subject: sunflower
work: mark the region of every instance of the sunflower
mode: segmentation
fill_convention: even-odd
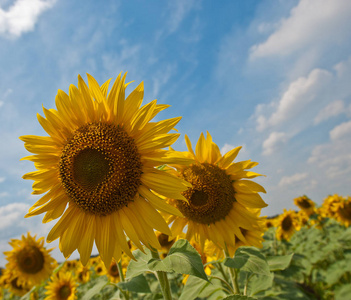
[[[45,288],[46,290],[45,295],[47,295],[44,300],[72,300],[77,299],[76,292],[77,284],[74,279],[71,273],[69,272],[58,272],[51,277],[51,281],[49,282]]]
[[[88,266],[83,266],[82,264],[80,265],[79,265],[75,273],[76,278],[79,283],[83,283],[83,284],[89,281],[90,277],[90,268],[86,267]]]
[[[117,263],[113,260],[110,265],[109,268],[106,269],[106,274],[109,280],[114,283],[118,283],[120,280],[120,275]],[[122,270],[124,274],[122,275],[125,275],[127,269],[127,265],[124,263],[126,262],[124,258],[122,256]]]
[[[188,202],[170,198],[168,202],[181,211],[184,217],[174,216],[168,216],[167,221],[171,226],[173,236],[180,236],[185,229],[186,240],[195,240],[199,244],[202,250],[206,240],[210,240],[219,247],[226,250],[235,249],[235,237],[247,242],[240,229],[262,232],[258,211],[267,205],[258,193],[265,192],[264,188],[260,185],[247,179],[253,178],[261,175],[247,170],[259,164],[250,160],[232,163],[242,147],[237,147],[222,156],[217,145],[212,140],[211,134],[207,133],[207,138],[201,133],[194,153],[189,137],[185,136],[185,140],[188,148],[187,156],[193,159],[193,163],[189,166],[179,165],[173,165],[175,173],[193,185],[182,193]],[[231,255],[234,253],[229,251]]]
[[[167,255],[170,249],[176,240],[176,239],[169,236],[161,232],[156,231],[156,235],[161,246],[162,247],[160,251],[161,252],[160,254],[162,258],[165,258]]]
[[[294,233],[295,231],[300,229],[300,225],[299,220],[295,211],[290,210],[288,211],[284,208],[284,213],[278,217],[277,221],[277,225],[276,236],[278,240],[282,240],[283,239],[288,241]]]
[[[309,216],[311,216],[314,212],[315,214],[315,203],[309,198],[305,195],[301,196],[294,199],[294,204],[300,208],[302,210]]]
[[[32,286],[27,282],[22,282],[20,281],[18,276],[11,270],[7,269],[5,269],[3,277],[3,282],[4,288],[10,291],[12,295],[22,296],[26,294],[30,290]]]
[[[337,194],[333,194],[335,195],[330,195],[324,199],[322,206],[319,211],[320,211],[320,215],[325,218],[334,218],[335,216],[336,211],[339,204],[340,203],[344,201],[344,197],[341,196]]]
[[[162,149],[177,141],[179,133],[168,133],[180,121],[180,117],[154,122],[150,122],[158,113],[169,106],[161,105],[155,100],[141,107],[144,89],[142,83],[125,99],[125,76],[119,75],[108,94],[109,80],[100,87],[96,80],[88,74],[88,87],[82,78],[78,75],[78,88],[71,84],[68,95],[60,89],[55,99],[57,110],[43,108],[45,117],[38,115],[38,120],[49,136],[37,136],[29,135],[20,137],[26,149],[35,154],[21,159],[33,161],[37,171],[25,174],[22,178],[33,180],[33,194],[46,194],[31,207],[26,217],[37,215],[45,212],[43,223],[60,218],[47,236],[48,243],[60,238],[60,249],[67,259],[77,248],[84,265],[88,262],[94,241],[105,264],[109,266],[113,256],[118,262],[122,251],[133,257],[126,240],[126,234],[138,248],[142,249],[142,244],[148,247],[160,248],[154,229],[171,234],[165,221],[157,210],[180,215],[179,211],[168,204],[154,193],[173,198],[186,200],[180,193],[188,188],[190,184],[155,167],[168,163],[188,164],[189,160],[181,154]]]
[[[94,268],[95,274],[95,275],[100,276],[106,275],[107,274],[107,270],[105,266],[101,261],[100,263],[96,264]]]
[[[336,220],[346,227],[349,227],[351,223],[351,197],[349,196],[346,198],[345,196],[344,201],[340,201],[340,202],[336,204],[334,209],[335,213],[334,216]]]
[[[28,231],[26,238],[23,234],[21,239],[13,239],[8,243],[13,247],[12,250],[4,253],[8,262],[6,265],[6,269],[13,271],[14,277],[18,277],[18,284],[36,285],[49,278],[54,268],[54,259],[50,256],[50,252],[52,249],[47,250],[44,246],[44,238],[42,237],[36,240],[36,236],[32,237]]]

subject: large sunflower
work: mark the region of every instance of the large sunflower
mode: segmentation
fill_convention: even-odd
[[[144,89],[142,82],[125,100],[125,76],[119,75],[108,94],[109,80],[100,87],[94,78],[88,74],[88,87],[80,76],[78,76],[78,88],[71,84],[68,95],[59,89],[56,99],[57,110],[43,108],[45,117],[38,115],[38,120],[49,136],[35,136],[29,135],[20,137],[28,151],[35,154],[22,159],[33,161],[37,171],[25,174],[22,178],[34,180],[33,194],[46,194],[33,205],[26,217],[37,215],[46,212],[43,222],[48,222],[54,219],[60,218],[47,237],[48,243],[60,237],[60,249],[67,259],[76,248],[80,252],[82,264],[86,264],[90,256],[94,241],[105,264],[109,266],[113,256],[118,261],[123,251],[132,257],[125,234],[140,248],[144,245],[148,247],[160,248],[154,229],[170,234],[169,227],[156,209],[180,216],[179,211],[166,203],[157,194],[185,200],[180,193],[189,187],[187,183],[154,167],[168,163],[185,163],[189,161],[178,153],[161,149],[171,145],[178,137],[177,133],[168,133],[179,122],[180,117],[154,122],[149,121],[169,105],[160,105],[154,100],[141,107]]]
[[[206,240],[210,240],[219,247],[229,251],[231,255],[235,249],[235,242],[236,238],[246,243],[249,242],[242,233],[241,229],[263,233],[265,227],[260,223],[261,217],[258,216],[261,208],[267,206],[258,193],[266,191],[261,185],[246,179],[250,179],[261,175],[247,170],[259,164],[250,160],[233,163],[241,147],[237,147],[222,156],[217,145],[212,140],[211,134],[207,133],[207,138],[201,133],[194,153],[189,137],[185,136],[186,143],[188,148],[188,157],[193,159],[193,163],[189,166],[174,165],[177,175],[193,185],[182,193],[188,202],[173,199],[169,199],[170,203],[176,207],[183,213],[184,217],[174,216],[169,216],[167,220],[171,227],[173,235],[178,236],[185,230],[187,240],[193,239],[200,244],[202,251]]]
[[[54,268],[54,264],[55,260],[50,256],[50,252],[52,249],[47,250],[44,246],[44,238],[42,237],[36,240],[36,236],[32,237],[28,231],[26,238],[23,234],[21,239],[13,239],[8,243],[13,247],[12,250],[4,253],[8,262],[6,265],[6,269],[11,270],[14,276],[18,278],[16,282],[17,285],[28,285],[26,286],[36,285],[49,278]]]
[[[45,288],[46,290],[45,294],[46,294],[45,300],[72,300],[77,299],[76,292],[77,286],[78,286],[73,277],[72,273],[66,272],[58,272],[52,276],[50,281]]]

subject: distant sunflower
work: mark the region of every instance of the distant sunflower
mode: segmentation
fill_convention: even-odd
[[[14,295],[21,296],[25,295],[31,289],[32,285],[31,285],[27,282],[21,282],[16,274],[10,270],[6,268],[2,277],[2,285],[1,289],[4,288],[10,291],[10,293]]]
[[[305,195],[301,196],[294,199],[294,204],[300,208],[302,210],[309,216],[311,216],[315,211],[315,203],[309,198]]]
[[[144,90],[142,82],[125,100],[125,76],[119,75],[108,94],[109,80],[100,87],[96,80],[88,74],[88,87],[82,78],[78,75],[78,88],[71,84],[68,95],[60,89],[55,99],[57,110],[43,108],[45,117],[38,115],[38,120],[49,136],[35,136],[29,135],[20,137],[26,149],[35,154],[22,159],[33,161],[37,171],[25,174],[22,178],[33,180],[33,194],[46,194],[33,205],[26,217],[37,215],[45,212],[43,223],[60,218],[47,237],[48,243],[60,237],[60,248],[66,258],[77,248],[84,265],[88,262],[94,241],[104,262],[108,267],[113,257],[118,261],[122,251],[133,257],[126,240],[126,234],[140,248],[144,245],[148,247],[161,248],[153,231],[155,229],[171,235],[166,223],[157,210],[179,215],[181,213],[155,194],[185,200],[181,194],[189,185],[184,181],[156,168],[157,166],[169,163],[186,163],[190,161],[178,153],[162,149],[177,141],[178,133],[168,133],[180,121],[180,117],[154,122],[149,121],[169,105],[160,105],[154,100],[141,107]]]
[[[337,208],[339,205],[339,203],[343,202],[345,198],[344,197],[337,194],[333,194],[335,195],[330,195],[324,199],[322,206],[321,206],[319,211],[321,216],[327,218],[334,218]]]
[[[101,261],[100,263],[96,264],[94,268],[95,274],[95,275],[100,276],[106,275],[107,274],[107,270],[105,266]]]
[[[50,255],[50,251],[53,249],[47,250],[44,246],[44,238],[42,237],[36,240],[36,236],[32,237],[28,231],[26,238],[23,234],[21,240],[17,239],[12,239],[9,243],[13,248],[12,250],[4,253],[8,262],[5,267],[12,271],[18,282],[17,284],[23,285],[36,285],[49,278],[54,268],[54,260]]]
[[[67,272],[58,272],[51,277],[51,281],[49,282],[45,288],[46,290],[45,295],[47,295],[44,300],[72,300],[77,299],[76,292],[77,284],[74,279],[71,273]]]
[[[156,235],[161,246],[160,254],[162,258],[165,258],[167,255],[170,249],[176,240],[175,238],[171,238],[170,236],[165,234],[161,232],[156,232]]]
[[[77,281],[80,283],[84,283],[83,284],[89,281],[90,277],[90,273],[91,273],[90,269],[87,266],[79,265],[75,273]]]
[[[345,201],[340,201],[336,206],[334,209],[335,209],[335,219],[340,222],[340,223],[346,227],[349,227],[351,224],[351,198],[349,195],[348,197],[343,200]]]
[[[211,134],[207,133],[207,138],[201,133],[194,153],[189,137],[185,136],[186,143],[188,148],[187,156],[193,159],[193,163],[189,166],[174,165],[177,175],[193,185],[182,193],[188,202],[172,199],[168,201],[183,213],[184,217],[174,216],[168,216],[167,223],[172,224],[171,229],[174,236],[180,236],[186,229],[186,239],[198,242],[203,251],[206,240],[210,240],[220,248],[230,250],[235,248],[235,238],[247,242],[240,229],[262,232],[260,218],[256,212],[267,205],[258,193],[266,191],[261,185],[246,179],[250,179],[261,175],[247,170],[259,164],[250,160],[232,163],[242,147],[237,147],[222,156],[218,147],[212,140]]]
[[[277,225],[276,236],[278,240],[282,240],[282,239],[286,240],[290,240],[290,239],[295,232],[295,231],[299,230],[301,226],[300,225],[299,220],[295,211],[290,210],[288,211],[284,208],[284,213],[279,216],[277,220]]]

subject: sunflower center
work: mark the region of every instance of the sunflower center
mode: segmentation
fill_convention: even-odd
[[[63,148],[59,165],[61,182],[67,194],[74,203],[84,211],[97,215],[104,216],[112,213],[120,209],[133,200],[141,183],[142,165],[138,151],[134,141],[121,127],[101,122],[93,122],[85,125],[77,129],[71,138]]]
[[[162,233],[158,235],[158,240],[161,246],[166,248],[170,248],[174,242],[174,238],[173,240],[169,240],[169,236],[163,233]]]
[[[18,265],[22,272],[29,274],[35,274],[39,272],[43,269],[44,265],[44,256],[42,252],[37,247],[33,246],[27,246],[18,252],[17,257],[17,259]]]
[[[306,208],[307,209],[311,207],[311,203],[306,199],[301,199],[303,200],[300,200],[299,204],[302,208]]]
[[[62,285],[58,291],[58,295],[60,300],[66,300],[71,294],[71,290],[70,286],[64,285],[63,286]]]
[[[111,265],[109,269],[109,274],[114,277],[118,277],[119,276],[119,272],[118,270],[117,263],[116,265],[115,263]]]
[[[288,216],[290,215],[286,216],[283,220],[281,224],[283,230],[285,231],[289,231],[292,226],[293,222],[292,224],[292,220],[290,216]]]
[[[348,203],[344,205],[344,207],[340,208],[339,208],[338,212],[343,218],[343,219],[347,220],[351,220],[351,203]]]
[[[183,171],[182,176],[187,181],[192,184],[192,188],[190,188],[186,191],[182,193],[189,203],[184,201],[176,200],[176,206],[187,218],[198,223],[205,224],[210,224],[225,218],[232,208],[235,198],[231,180],[225,171],[214,165],[204,163],[202,164],[196,164],[192,165]]]

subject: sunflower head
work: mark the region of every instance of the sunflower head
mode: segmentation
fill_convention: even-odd
[[[22,239],[13,239],[8,243],[13,247],[11,251],[5,253],[7,261],[6,268],[12,270],[15,277],[18,277],[18,283],[32,285],[40,284],[41,282],[49,277],[54,268],[54,259],[50,255],[51,249],[47,250],[44,246],[44,237],[36,239],[36,236],[32,237],[28,231],[27,236],[22,235]]]
[[[341,201],[336,205],[335,210],[335,219],[339,221],[340,223],[346,227],[349,227],[351,224],[351,197],[349,196],[347,197],[345,197],[344,201]]]
[[[45,288],[46,290],[45,294],[47,295],[45,299],[48,300],[72,300],[77,299],[76,293],[77,285],[72,275],[72,273],[68,272],[59,272],[51,276],[51,281],[47,284]]]
[[[87,267],[80,264],[75,273],[76,278],[78,282],[83,284],[89,281],[90,277],[90,268]]]
[[[109,266],[113,256],[118,262],[123,251],[133,258],[126,236],[140,249],[144,247],[161,248],[153,230],[158,230],[166,234],[172,234],[159,211],[181,215],[178,210],[165,202],[163,197],[171,197],[177,199],[186,199],[180,194],[190,186],[187,182],[156,168],[167,163],[189,164],[192,160],[178,152],[164,150],[177,140],[179,133],[169,133],[180,120],[180,117],[154,122],[150,122],[157,114],[169,106],[159,104],[154,100],[141,107],[144,91],[143,82],[125,98],[125,76],[119,75],[109,91],[109,80],[100,86],[94,78],[88,74],[88,85],[78,75],[78,87],[71,85],[68,94],[59,89],[56,99],[56,109],[44,109],[44,117],[38,115],[38,120],[49,136],[37,136],[29,135],[20,137],[26,149],[33,154],[22,159],[33,161],[36,171],[25,174],[22,178],[33,180],[33,194],[46,194],[33,205],[26,217],[45,213],[43,222],[59,219],[48,235],[47,242],[60,238],[60,249],[67,259],[77,248],[84,266],[88,262],[94,242],[105,265]]]
[[[296,231],[300,229],[300,226],[298,218],[296,212],[291,210],[288,211],[284,209],[284,213],[278,217],[277,224],[276,236],[278,240],[282,240],[282,239],[286,240],[290,240],[290,239],[294,233]]]
[[[14,295],[21,296],[25,295],[30,290],[32,286],[29,282],[21,281],[17,275],[11,270],[6,268],[2,277],[4,288],[10,291],[10,293]]]
[[[294,204],[300,208],[302,210],[309,216],[313,214],[315,211],[315,203],[309,198],[305,195],[301,196],[294,199]]]
[[[237,147],[222,156],[218,147],[212,140],[211,134],[207,133],[207,139],[201,134],[194,152],[189,138],[185,135],[185,139],[188,149],[187,156],[193,159],[193,163],[188,166],[180,165],[172,165],[175,169],[174,173],[179,177],[189,182],[192,186],[182,193],[187,201],[176,199],[168,199],[185,217],[169,216],[168,223],[172,225],[171,229],[174,236],[180,236],[186,227],[186,238],[198,242],[203,250],[206,239],[210,240],[221,249],[235,249],[235,238],[246,241],[243,235],[241,229],[256,231],[263,233],[264,229],[261,225],[259,215],[261,208],[268,206],[262,199],[258,192],[266,192],[262,186],[250,180],[248,180],[261,175],[248,170],[259,164],[250,160],[238,162],[233,162],[242,147]]]

